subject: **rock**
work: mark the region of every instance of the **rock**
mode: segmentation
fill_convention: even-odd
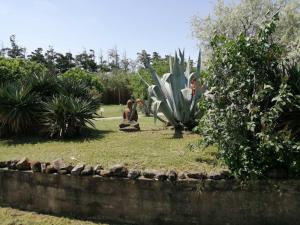
[[[58,174],[64,175],[69,174],[70,174],[72,170],[74,167],[75,166],[69,165],[64,167],[62,167],[59,171],[58,169]]]
[[[219,180],[224,179],[224,175],[223,177],[221,173],[211,173],[209,174],[208,175],[208,179]]]
[[[97,175],[100,175],[101,172],[99,171],[103,170],[103,167],[99,165],[96,165],[94,169],[94,173]]]
[[[120,131],[129,132],[133,132],[140,131],[140,127],[138,126],[136,127],[130,126],[126,127],[124,127],[119,129]]]
[[[27,158],[23,158],[16,164],[16,168],[19,170],[31,170],[30,163],[28,159]]]
[[[186,179],[186,174],[184,172],[180,172],[178,175],[178,179]]]
[[[56,170],[52,164],[46,166],[45,173],[50,174],[57,173],[57,168]]]
[[[73,169],[72,168],[71,175],[79,176],[84,168],[86,166],[82,163],[77,164]]]
[[[119,125],[120,131],[129,132],[131,132],[140,131],[140,127],[138,122],[134,121],[128,122],[129,121],[124,121],[120,124]]]
[[[68,172],[69,175],[74,167],[73,165],[69,165],[64,168],[62,169],[65,170]]]
[[[141,171],[137,170],[130,170],[128,174],[128,178],[133,179],[134,179],[134,180],[139,178],[141,175]]]
[[[155,178],[160,181],[164,181],[168,179],[168,176],[165,171],[161,171],[157,173]]]
[[[207,178],[207,174],[203,172],[188,172],[187,175],[188,178],[195,179],[205,179]]]
[[[7,162],[5,161],[1,161],[0,164],[0,168],[4,168],[7,167]]]
[[[85,166],[83,170],[81,171],[81,175],[84,176],[93,175],[94,172],[93,167],[88,165],[89,166]]]
[[[173,182],[174,181],[176,181],[178,176],[177,175],[176,171],[172,170],[171,170],[168,175],[168,179]]]
[[[58,174],[63,175],[69,174],[70,172],[68,170],[64,169],[60,169],[59,171],[58,169]]]
[[[63,160],[64,159],[58,158],[60,159],[57,159],[53,161],[52,161],[51,165],[52,164],[54,168],[58,171],[58,170],[65,169],[67,167]]]
[[[103,177],[109,177],[110,175],[110,171],[108,170],[100,170],[100,174],[99,175]]]
[[[146,170],[144,171],[143,172],[143,176],[146,178],[150,179],[154,179],[156,176],[157,173],[158,175],[158,171],[154,170]]]
[[[109,169],[110,173],[110,176],[117,177],[127,177],[128,173],[128,169],[125,166],[118,164],[113,166]]]
[[[19,161],[17,160],[11,160],[13,161],[8,161],[7,163],[7,167],[12,170],[16,170],[18,168],[16,166]]]
[[[32,171],[35,172],[41,172],[42,171],[41,164],[39,161],[30,161],[30,166]]]
[[[50,166],[50,163],[46,162],[48,163],[41,163],[41,171],[42,173],[46,173],[46,169],[49,164]]]

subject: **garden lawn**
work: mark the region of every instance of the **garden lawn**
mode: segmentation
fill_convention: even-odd
[[[130,168],[143,169],[158,169],[167,170],[174,169],[178,171],[202,170],[207,172],[221,170],[220,163],[216,158],[216,149],[211,146],[201,150],[197,149],[190,150],[190,143],[196,143],[200,138],[198,134],[185,133],[183,139],[176,139],[172,138],[174,130],[165,129],[159,121],[155,126],[152,118],[140,117],[141,132],[125,133],[118,131],[119,119],[111,119],[107,118],[98,120],[95,123],[97,130],[89,130],[85,132],[88,138],[83,137],[76,140],[57,141],[53,140],[46,140],[35,138],[20,138],[16,139],[0,140],[0,161],[15,159],[21,159],[23,156],[33,160],[47,161],[51,161],[58,158],[62,158],[67,162],[75,164],[79,161],[93,165],[99,164],[106,168],[118,163],[122,163],[126,165]]]
[[[122,112],[125,106],[121,105],[104,105],[102,106],[101,106],[103,113],[102,111],[102,116],[105,117],[120,117],[122,116]],[[100,113],[100,110],[99,111]]]
[[[54,141],[56,140],[46,140],[38,138],[26,138],[4,139],[0,140],[0,161],[27,157],[31,159],[45,161],[51,161],[58,158],[62,158],[66,161],[75,164],[80,161],[93,165],[99,164],[107,168],[112,165],[118,163],[125,163],[129,168],[146,169],[146,168],[167,170],[174,169],[178,171],[196,170],[200,170],[208,172],[213,171],[217,171],[221,169],[220,163],[216,158],[216,148],[211,146],[201,150],[192,146],[199,141],[200,136],[192,133],[185,133],[183,139],[176,139],[172,138],[174,130],[165,129],[159,121],[155,126],[152,118],[140,116],[141,131],[134,133],[125,133],[118,131],[118,126],[120,119],[103,118],[96,121],[95,123],[97,130],[87,130],[84,136],[76,140]],[[1,224],[6,225],[94,225],[103,225],[105,224],[65,218],[12,209],[13,208],[0,207],[0,214]],[[121,106],[111,105],[113,106],[104,106],[104,117],[111,117],[120,116]]]
[[[0,213],[1,225],[97,225],[109,225],[107,224],[90,222],[72,219],[41,214],[13,209],[11,208],[1,207],[0,209]]]

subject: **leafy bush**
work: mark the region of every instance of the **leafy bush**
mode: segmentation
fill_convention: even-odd
[[[243,33],[235,39],[230,39],[223,36],[215,36],[211,44],[213,51],[209,69],[210,75],[208,79],[209,89],[206,93],[205,102],[207,111],[200,123],[199,127],[204,134],[206,143],[216,143],[225,161],[231,170],[240,176],[261,176],[271,170],[278,169],[288,170],[292,173],[300,173],[299,115],[300,111],[300,80],[299,67],[292,62],[283,60],[284,49],[274,42],[271,36],[276,27],[275,20],[278,16],[274,16],[273,20],[265,24],[255,36],[247,36]]]
[[[9,82],[14,82],[17,80],[22,79],[20,78],[26,79],[32,75],[35,74],[39,74],[46,73],[46,68],[40,64],[22,59],[16,59],[0,58],[0,85]]]
[[[63,81],[66,79],[71,79],[79,84],[83,84],[87,86],[90,89],[94,89],[98,92],[100,93],[103,91],[103,87],[100,79],[98,75],[97,77],[97,74],[85,71],[85,70],[78,68],[73,68],[69,70],[61,75],[60,77]]]

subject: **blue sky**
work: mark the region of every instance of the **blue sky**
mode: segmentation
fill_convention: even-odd
[[[85,49],[94,49],[98,54],[101,48],[103,52],[106,56],[107,50],[116,46],[121,54],[126,51],[128,57],[132,58],[136,58],[136,53],[144,49],[151,53],[156,51],[163,55],[172,53],[178,48],[185,48],[185,53],[195,59],[198,51],[197,42],[191,35],[191,29],[190,20],[193,15],[207,16],[212,10],[214,1],[210,0],[107,0],[0,0],[0,19],[1,23],[0,36],[0,44],[3,43],[6,47],[9,43],[9,35],[15,34],[19,44],[27,48],[27,54],[37,47],[43,47],[45,50],[50,45],[54,47],[56,51],[64,52],[69,51],[76,54]]]

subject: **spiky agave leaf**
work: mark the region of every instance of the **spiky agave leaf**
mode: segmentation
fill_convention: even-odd
[[[159,77],[149,63],[145,66],[150,70],[155,85],[151,85],[148,89],[149,95],[152,101],[152,108],[154,113],[154,117],[157,118],[157,112],[161,111],[173,126],[187,126],[195,119],[197,112],[197,103],[202,93],[201,93],[199,84],[201,61],[201,52],[199,55],[196,72],[190,74],[190,59],[186,64],[184,58],[184,51],[179,50],[179,58],[176,51],[175,53],[174,62],[171,57],[169,58],[170,64],[170,73],[164,74],[162,78]],[[193,93],[192,86],[191,88],[194,78],[195,80],[195,93]]]

